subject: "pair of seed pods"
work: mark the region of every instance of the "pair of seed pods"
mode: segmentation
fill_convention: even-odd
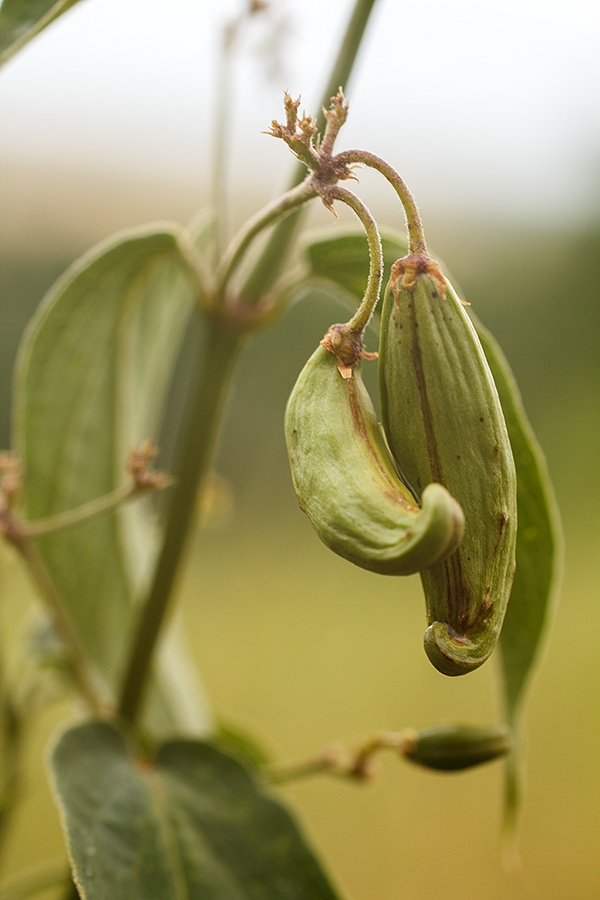
[[[300,504],[322,541],[339,555],[366,569],[389,576],[420,573],[426,600],[427,629],[424,640],[426,653],[436,669],[447,675],[461,675],[481,665],[492,652],[500,633],[515,571],[516,518],[516,474],[509,438],[496,387],[476,332],[460,299],[432,259],[414,254],[394,263],[382,311],[379,356],[379,375],[382,423],[381,427],[362,379],[360,361],[344,370],[327,339],[315,352],[302,371],[287,404],[285,425],[293,481]]]

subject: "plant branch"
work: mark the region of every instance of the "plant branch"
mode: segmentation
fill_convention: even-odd
[[[209,320],[209,331],[206,350],[193,387],[193,400],[182,445],[181,454],[175,473],[177,479],[168,514],[163,545],[158,560],[152,584],[140,614],[122,686],[118,711],[121,717],[130,724],[134,724],[141,710],[157,643],[168,609],[176,578],[190,535],[196,512],[198,491],[210,469],[220,424],[225,407],[235,365],[245,341],[245,333],[234,328],[222,319]]]
[[[406,216],[409,240],[409,254],[416,254],[427,255],[427,250],[422,223],[415,201],[403,180],[393,167],[379,157],[367,151],[359,150],[349,150],[336,155],[336,160],[347,165],[358,164],[363,164],[376,170],[385,177],[394,189],[403,206]]]
[[[101,700],[89,667],[86,653],[65,609],[60,596],[41,558],[35,548],[27,529],[12,512],[20,491],[21,475],[19,463],[14,454],[1,454],[0,459],[0,533],[18,551],[42,597],[49,609],[65,646],[65,655],[72,674],[82,695],[93,713],[101,714],[105,705]]]
[[[307,177],[303,182],[274,201],[250,219],[230,244],[222,257],[217,274],[216,302],[217,306],[223,303],[227,286],[230,280],[250,245],[257,235],[277,221],[282,219],[294,212],[300,206],[317,196],[317,192]]]
[[[375,359],[378,354],[365,352],[363,341],[363,334],[372,316],[380,295],[384,264],[381,240],[376,223],[367,207],[353,192],[335,185],[323,185],[319,191],[325,206],[333,211],[333,202],[337,200],[346,204],[353,210],[363,225],[368,240],[370,261],[368,281],[363,299],[357,311],[347,323],[332,325],[321,342],[325,348],[337,356],[338,368],[343,378],[348,379],[352,377],[353,368],[361,358]]]
[[[318,193],[309,182],[302,184],[306,169],[303,164],[296,169],[289,192],[249,222],[226,251],[219,270],[216,315],[211,321],[207,352],[194,388],[195,398],[182,444],[181,464],[174,474],[178,480],[169,511],[164,541],[151,587],[140,616],[122,686],[119,708],[121,717],[132,725],[137,720],[143,701],[156,645],[168,608],[174,582],[187,541],[195,510],[197,491],[209,469],[218,429],[235,364],[245,340],[244,330],[237,329],[218,317],[218,307],[224,308],[226,288],[251,242],[263,229],[278,222],[241,292],[244,302],[255,305],[262,299],[280,275],[296,233],[298,209]],[[375,0],[356,0],[355,7],[325,92],[324,106],[340,84],[348,80],[367,22]],[[317,121],[321,127],[326,123],[323,112]]]
[[[108,494],[70,510],[45,518],[22,522],[22,531],[30,538],[39,537],[65,529],[98,518],[137,496],[140,496],[140,491],[130,484],[121,486]]]
[[[283,270],[301,222],[300,209],[276,225],[240,292],[246,304],[256,304],[271,288]],[[326,123],[324,110],[329,104],[330,98],[336,94],[340,85],[347,86],[368,21],[376,0],[356,0],[345,34],[322,96],[321,109],[316,119],[317,131],[322,132]],[[293,171],[289,186],[290,189],[302,182],[306,174],[305,164],[299,162]]]
[[[332,202],[336,200],[344,203],[352,209],[359,219],[365,230],[369,248],[370,264],[367,286],[359,308],[346,325],[349,330],[364,332],[372,316],[379,299],[384,269],[384,260],[380,234],[375,220],[366,206],[355,193],[345,188],[335,185],[327,193],[327,199]]]
[[[63,605],[61,598],[46,568],[27,534],[21,531],[20,525],[7,512],[1,516],[2,529],[6,538],[19,553],[42,597],[49,609],[65,646],[66,660],[80,692],[93,714],[100,715],[105,711],[106,705],[100,696],[88,664],[86,652]]]
[[[152,472],[147,469],[147,461],[157,453],[148,441],[148,445],[131,452],[128,467],[132,477],[130,481],[107,494],[67,511],[42,519],[20,522],[21,533],[30,538],[38,537],[96,519],[115,509],[126,502],[136,499],[150,492],[168,487],[174,482],[166,472]]]
[[[357,781],[363,781],[371,779],[375,773],[374,759],[383,749],[392,749],[402,755],[412,739],[412,731],[408,730],[404,732],[382,732],[375,735],[359,746],[353,752],[345,754],[337,749],[328,749],[311,758],[301,762],[282,765],[265,767],[263,775],[270,784],[283,784],[320,774],[325,774]]]
[[[219,259],[228,231],[228,189],[227,179],[229,151],[231,140],[231,119],[232,107],[235,100],[235,92],[232,88],[232,63],[238,41],[250,19],[264,12],[267,6],[260,3],[249,3],[223,26],[216,78],[213,163],[212,168],[212,192],[215,215],[216,236],[215,245],[215,257]]]
[[[23,720],[21,712],[10,693],[4,677],[5,673],[0,672],[0,740],[2,748],[0,759],[2,770],[0,774],[0,857],[4,851],[21,785],[21,759],[23,728]]]
[[[214,131],[213,169],[212,176],[212,196],[216,219],[215,224],[215,256],[219,258],[227,229],[227,164],[229,140],[231,99],[233,94],[231,87],[231,65],[234,46],[238,28],[238,21],[236,20],[223,28],[218,65],[215,104],[216,115]]]
[[[510,730],[504,726],[479,726],[450,722],[427,727],[417,730],[409,728],[401,732],[381,732],[374,735],[352,752],[345,755],[337,750],[324,752],[304,762],[266,769],[266,778],[273,783],[283,783],[319,773],[326,773],[341,777],[363,780],[373,777],[375,759],[382,750],[390,749],[411,762],[429,769],[448,772],[466,769],[496,760],[509,754],[512,748],[512,736]]]

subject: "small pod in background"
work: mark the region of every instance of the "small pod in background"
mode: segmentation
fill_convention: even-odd
[[[362,380],[359,361],[342,377],[336,355],[321,345],[309,359],[299,377],[288,401],[285,418],[285,430],[293,481],[300,505],[323,542],[336,553],[360,567],[382,574],[407,575],[436,564],[455,551],[463,535],[464,519],[460,506],[441,485],[432,484],[423,492],[421,507],[400,479],[379,425],[371,400]]]
[[[404,756],[411,761],[426,768],[444,771],[461,771],[506,756],[512,748],[511,732],[506,726],[477,726],[455,723],[443,723],[416,730],[410,729],[402,734],[401,751]]]
[[[515,571],[516,518],[516,475],[510,442],[496,387],[476,333],[464,306],[433,260],[416,253],[394,263],[382,313],[379,370],[383,425],[390,448],[403,476],[420,496],[432,481],[444,485],[460,504],[465,516],[465,534],[458,551],[441,563],[422,572],[428,624],[424,642],[428,658],[439,671],[450,676],[464,674],[478,667],[489,657],[499,637]]]

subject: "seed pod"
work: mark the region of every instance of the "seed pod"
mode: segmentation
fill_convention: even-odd
[[[322,346],[311,356],[300,375],[289,399],[285,419],[285,429],[294,486],[302,509],[308,516],[319,537],[333,551],[361,567],[381,574],[408,575],[438,562],[455,550],[462,536],[464,520],[461,508],[442,485],[431,485],[423,492],[422,509],[399,478],[379,425],[357,363],[342,377],[336,356]]]
[[[511,732],[504,726],[474,726],[462,724],[449,723],[436,725],[418,730],[408,730],[403,735],[401,751],[407,759],[424,767],[444,771],[455,771],[470,768],[507,755],[511,748]]]
[[[460,675],[480,666],[491,653],[500,633],[514,575],[516,532],[516,475],[509,438],[495,384],[476,334],[461,301],[433,261],[416,254],[394,263],[382,315],[379,374],[383,424],[392,453],[406,482],[420,495],[431,481],[443,484],[462,506],[466,521],[464,539],[455,554],[421,574],[426,600],[428,626],[424,646],[432,664],[445,675]]]

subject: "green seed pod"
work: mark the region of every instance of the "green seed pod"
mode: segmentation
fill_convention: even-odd
[[[455,771],[470,768],[507,755],[511,748],[511,739],[510,732],[505,726],[474,726],[462,724],[449,723],[436,725],[418,730],[407,730],[403,735],[401,750],[404,756],[411,761],[427,768],[445,771]]]
[[[464,519],[461,508],[442,485],[432,484],[423,493],[421,509],[399,478],[360,373],[360,362],[351,367],[339,364],[347,374],[343,378],[334,353],[321,346],[311,356],[300,375],[289,399],[285,419],[285,431],[294,485],[300,504],[322,541],[336,553],[361,567],[381,574],[408,575],[438,562],[456,549],[463,533]]]
[[[404,478],[419,496],[431,481],[443,484],[462,507],[466,521],[464,538],[455,554],[421,574],[426,600],[428,628],[425,634],[425,649],[433,665],[445,675],[461,675],[481,665],[491,653],[500,633],[515,571],[516,517],[516,475],[509,438],[496,387],[479,341],[463,305],[434,262],[416,254],[394,263],[382,315],[379,373],[383,423],[389,445]]]

